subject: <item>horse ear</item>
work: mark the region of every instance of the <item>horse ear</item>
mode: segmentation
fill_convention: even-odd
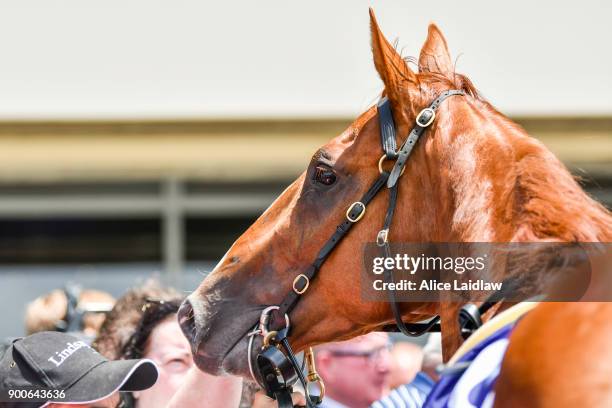
[[[413,85],[418,83],[416,75],[408,66],[402,57],[386,39],[380,29],[376,20],[373,10],[370,7],[371,40],[374,63],[377,70],[385,86],[385,90],[388,97],[395,106],[402,106],[401,96],[403,87],[406,87],[406,82]]]
[[[448,49],[446,40],[438,27],[433,23],[429,25],[427,38],[420,53],[419,62],[419,70],[423,72],[430,72],[442,74],[451,80],[454,80],[454,69]]]

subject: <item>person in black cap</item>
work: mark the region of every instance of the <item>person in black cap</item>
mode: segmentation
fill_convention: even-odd
[[[149,359],[138,359],[109,361],[81,340],[68,334],[57,332],[40,332],[13,342],[0,359],[0,408],[24,407],[60,407],[67,403],[69,407],[114,408],[118,406],[120,401],[118,393],[126,391],[132,392],[145,390],[153,386],[159,377],[156,365]]]

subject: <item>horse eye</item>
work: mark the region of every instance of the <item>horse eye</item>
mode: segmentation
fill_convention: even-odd
[[[313,179],[317,182],[328,186],[333,184],[336,180],[336,176],[332,169],[326,166],[318,165],[315,169]]]

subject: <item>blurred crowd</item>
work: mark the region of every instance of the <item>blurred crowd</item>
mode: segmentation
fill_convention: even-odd
[[[199,371],[194,364],[189,343],[181,332],[176,315],[184,297],[181,293],[152,280],[141,286],[129,290],[117,300],[107,293],[71,285],[51,292],[32,301],[25,311],[26,338],[7,339],[0,350],[0,383],[3,389],[22,386],[50,386],[49,382],[57,388],[66,388],[67,395],[62,401],[71,403],[69,407],[97,408],[134,407],[158,408],[177,407],[276,407],[275,403],[253,385],[235,377],[214,377]],[[347,341],[318,345],[315,350],[316,365],[325,385],[325,397],[321,408],[362,408],[421,407],[438,377],[437,372],[442,360],[440,337],[432,333],[424,347],[409,342],[395,342],[385,333],[371,333]],[[34,403],[0,401],[0,407],[61,407],[65,404],[51,399]],[[80,349],[79,359],[69,357]]]

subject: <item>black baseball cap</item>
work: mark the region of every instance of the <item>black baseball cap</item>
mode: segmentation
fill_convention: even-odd
[[[40,400],[36,403],[28,406],[39,407],[51,402],[66,403],[93,403],[104,399],[118,391],[141,391],[152,387],[158,379],[158,369],[152,361],[147,359],[118,360],[110,361],[98,353],[82,340],[65,333],[55,332],[41,332],[14,341],[0,358],[0,407],[5,406],[2,401],[7,402],[9,390],[31,389],[63,391],[63,398],[53,397]]]

